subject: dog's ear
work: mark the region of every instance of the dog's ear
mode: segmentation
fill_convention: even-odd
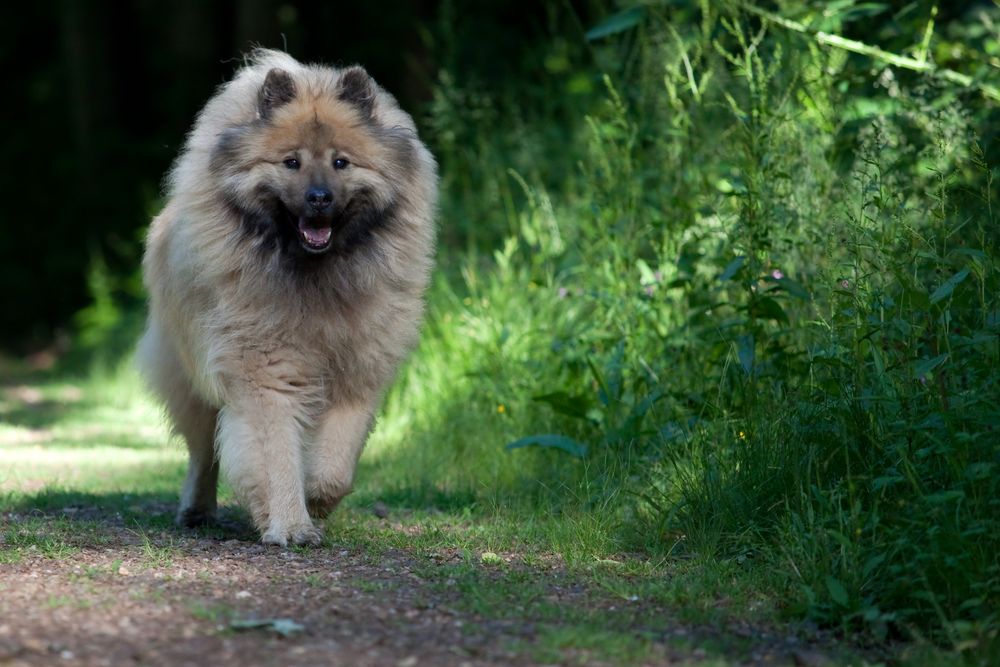
[[[294,81],[289,73],[279,68],[273,68],[267,72],[265,80],[258,93],[258,112],[261,119],[268,120],[272,115],[274,110],[291,101],[295,98],[296,92]]]
[[[363,67],[357,65],[345,69],[341,73],[337,88],[338,98],[354,105],[360,109],[365,116],[370,117],[373,111],[376,93],[376,87],[374,81]]]

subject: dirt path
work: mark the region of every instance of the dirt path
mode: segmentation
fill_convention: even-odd
[[[95,546],[66,559],[35,557],[5,568],[0,575],[0,663],[18,665],[80,664],[85,665],[205,665],[209,661],[216,665],[419,665],[506,664],[508,659],[491,636],[464,634],[458,615],[447,607],[446,600],[426,593],[424,583],[412,571],[413,562],[402,553],[385,558],[376,566],[359,554],[339,549],[297,554],[236,540],[180,539],[160,564],[152,564],[144,544]],[[266,622],[261,628],[241,630],[234,629],[249,620]]]
[[[362,547],[333,544],[311,550],[285,550],[259,545],[238,530],[211,537],[195,536],[179,531],[145,532],[127,529],[118,518],[82,521],[78,509],[43,515],[0,514],[0,535],[22,535],[16,528],[31,520],[37,545],[20,549],[21,558],[0,565],[0,665],[328,665],[451,666],[559,664],[772,664],[833,665],[813,644],[748,626],[694,627],[680,623],[669,610],[617,600],[566,573],[558,563],[543,567],[504,563],[492,568],[484,564],[474,583],[488,593],[492,585],[525,587],[544,599],[548,613],[520,615],[518,609],[477,608],[458,553],[413,554],[399,549],[372,553]],[[585,607],[607,614],[608,624],[642,636],[642,651],[602,647],[570,637],[553,652],[551,637],[561,629],[561,616]],[[64,536],[80,525],[76,541],[46,543],[46,527]],[[548,636],[548,650],[537,646],[541,634]]]
[[[463,632],[463,624],[444,596],[432,594],[414,570],[415,561],[403,553],[381,554],[376,564],[364,554],[337,547],[297,552],[277,549],[238,539],[177,538],[173,535],[144,536],[121,530],[104,545],[93,545],[65,558],[36,555],[0,569],[0,664],[23,665],[206,665],[249,665],[493,665],[508,664],[511,656],[502,651],[495,635]],[[257,620],[262,627],[237,629]]]
[[[754,611],[755,599],[722,582],[690,584],[671,567],[650,567],[636,555],[567,566],[560,555],[542,553],[516,529],[513,538],[496,539],[475,515],[446,514],[435,507],[412,510],[406,502],[363,507],[355,496],[338,513],[321,548],[284,550],[260,545],[241,511],[226,507],[221,527],[199,531],[179,530],[171,520],[184,467],[181,450],[162,446],[167,434],[148,425],[156,416],[124,398],[109,410],[106,398],[94,398],[72,385],[3,385],[0,380],[0,667],[65,665],[254,667],[259,665],[432,666],[547,665],[795,665],[862,664],[858,659],[828,659],[850,650],[809,628],[776,627]],[[496,543],[518,552],[484,552]],[[659,593],[648,586],[664,583]]]

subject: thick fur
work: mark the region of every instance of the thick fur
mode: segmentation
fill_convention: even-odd
[[[139,366],[165,405],[176,431],[186,439],[191,459],[177,518],[184,526],[210,521],[216,509],[216,484],[220,469],[249,511],[266,544],[318,543],[321,535],[312,518],[323,518],[351,489],[355,467],[386,385],[417,338],[433,254],[437,178],[434,160],[417,136],[413,120],[359,66],[343,69],[302,65],[283,52],[260,50],[203,108],[169,177],[167,205],[151,224],[143,266],[150,301],[149,322],[138,351]]]

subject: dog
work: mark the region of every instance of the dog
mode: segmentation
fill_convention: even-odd
[[[175,431],[186,440],[190,460],[177,514],[179,524],[190,527],[212,521],[217,507],[217,482],[221,470],[267,545],[318,545],[323,533],[318,525],[351,489],[356,465],[382,397],[402,361],[417,342],[433,260],[438,179],[435,159],[418,137],[413,119],[359,66],[340,68],[302,64],[281,51],[259,50],[203,107],[168,177],[166,206],[150,225],[143,262],[144,282],[149,294],[149,321],[136,353],[140,369],[163,404]]]

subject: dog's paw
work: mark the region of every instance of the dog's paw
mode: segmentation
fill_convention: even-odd
[[[291,535],[290,540],[294,545],[309,546],[319,546],[322,540],[322,531],[311,525],[308,529],[295,532]]]
[[[285,547],[290,544],[298,546],[319,546],[322,539],[322,531],[311,524],[307,525],[295,526],[285,529],[272,527],[262,535],[262,542],[265,544]]]
[[[179,509],[176,519],[176,522],[179,526],[187,528],[194,528],[211,524],[215,521],[215,511],[194,507],[189,507]]]

